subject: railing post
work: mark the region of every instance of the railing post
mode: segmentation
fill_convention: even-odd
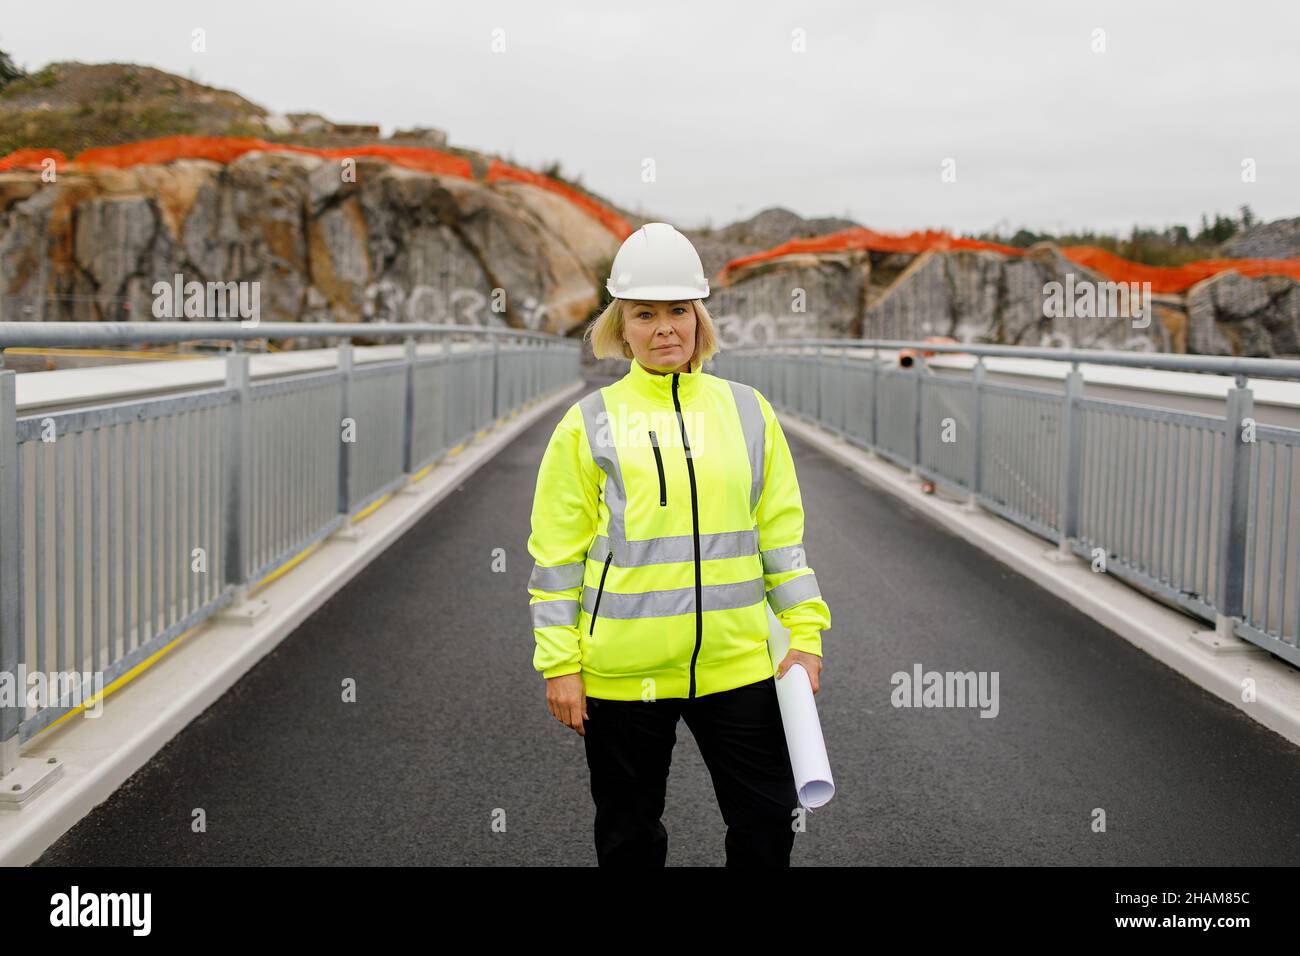
[[[849,432],[850,398],[852,392],[850,384],[849,366],[847,356],[850,350],[846,347],[841,349],[839,367],[839,373],[837,377],[838,387],[839,410],[838,414],[839,426],[836,430],[841,437],[847,439]]]
[[[1059,511],[1060,534],[1058,542],[1058,551],[1063,554],[1071,553],[1072,543],[1078,536],[1079,505],[1081,482],[1080,478],[1082,450],[1082,436],[1079,424],[1080,417],[1077,402],[1082,396],[1083,379],[1077,362],[1073,362],[1065,378],[1061,416],[1061,469],[1059,489],[1060,498]]]
[[[18,768],[20,747],[20,725],[27,688],[18,678],[21,638],[21,593],[18,586],[19,564],[21,557],[19,534],[21,528],[18,486],[19,466],[16,420],[15,371],[0,369],[0,671],[10,679],[14,690],[12,705],[0,704],[0,777],[6,777]]]
[[[415,365],[417,354],[415,337],[406,337],[404,341],[404,357],[405,361],[404,390],[405,394],[404,403],[402,438],[402,471],[408,475],[412,472],[413,463],[412,458],[413,424],[415,409],[414,391]]]
[[[507,353],[507,366],[503,377],[501,390],[503,394],[502,413],[509,416],[517,406],[518,401],[517,392],[519,388],[519,383],[527,379],[528,371],[526,361],[529,356],[520,354],[521,349],[525,347],[518,340],[507,343],[510,347]]]
[[[500,361],[500,335],[489,333],[492,346],[492,397],[490,413],[490,421],[494,426],[500,413],[501,402],[499,393],[501,380]]]
[[[476,440],[478,432],[482,426],[487,414],[491,409],[492,401],[490,396],[484,402],[485,382],[490,382],[492,377],[492,368],[487,369],[485,374],[478,374],[477,365],[483,363],[476,361],[473,376],[474,384],[472,389],[473,399],[473,421],[470,433],[470,440]],[[481,342],[475,340],[474,345],[476,352]]]
[[[21,757],[21,724],[28,690],[27,681],[20,672],[24,634],[22,605],[23,595],[22,500],[20,447],[17,439],[16,372],[2,369],[4,355],[0,351],[0,668],[14,692],[9,703],[0,700],[0,806],[6,811],[19,810],[63,775],[64,764],[56,757]]]
[[[879,348],[872,347],[872,394],[869,448],[874,452],[878,447],[878,426],[879,384],[882,367]]]
[[[1243,421],[1253,415],[1253,392],[1247,385],[1245,375],[1237,375],[1235,385],[1227,394],[1218,535],[1216,629],[1224,636],[1232,634],[1234,619],[1239,619],[1243,612],[1246,582],[1244,574],[1247,540],[1251,448],[1244,439]]]
[[[460,428],[459,415],[453,415],[452,403],[461,401],[452,378],[454,371],[453,344],[452,334],[446,333],[442,340],[442,374],[440,378],[440,387],[442,392],[441,413],[441,450],[446,454],[460,439]],[[456,433],[451,432],[453,427],[457,429]]]
[[[251,400],[249,355],[236,340],[231,350],[226,355],[226,387],[235,390],[235,400],[229,407],[224,438],[225,476],[223,491],[223,510],[225,515],[222,546],[225,584],[234,586],[236,603],[241,603],[247,596],[247,574],[250,525],[251,451]]]
[[[915,402],[915,413],[913,434],[914,440],[914,451],[911,472],[914,476],[919,474],[919,470],[922,466],[922,446],[924,385],[924,377],[929,374],[923,354],[918,353],[913,360],[913,365],[916,375]]]
[[[523,398],[523,407],[530,406],[538,396],[549,389],[551,363],[555,357],[554,349],[548,341],[529,338],[529,346],[528,375],[526,379],[525,394]]]
[[[820,383],[819,378],[820,348],[816,346],[809,346],[803,350],[806,356],[811,352],[811,356],[804,359],[804,373],[799,376],[800,383],[806,392],[811,386],[812,396],[805,403],[809,410],[803,414],[814,423],[818,417],[820,401]]]
[[[527,355],[521,355],[521,351],[527,345],[516,338],[506,342],[506,364],[502,374],[502,380],[500,390],[502,396],[501,407],[501,415],[510,416],[519,403],[520,383],[526,380],[528,372],[526,363]]]
[[[352,449],[356,442],[344,441],[342,431],[345,421],[349,416],[353,405],[352,396],[354,355],[351,340],[340,342],[338,349],[338,367],[341,374],[340,403],[338,429],[340,451],[338,458],[338,477],[336,510],[343,515],[350,513],[351,499]],[[353,422],[352,438],[357,438],[357,423]]]
[[[823,427],[825,426],[824,413],[822,398],[822,381],[826,371],[824,366],[826,357],[826,347],[818,346],[815,351],[815,367],[818,373],[813,377],[816,384],[815,400],[813,420]]]
[[[477,434],[492,409],[493,399],[490,394],[484,401],[485,388],[483,383],[492,381],[494,372],[491,367],[485,375],[475,377],[474,396],[474,421],[471,433],[471,440],[477,438]],[[495,366],[495,351],[491,355],[492,361],[488,364]],[[494,338],[488,341],[493,342]]]
[[[521,387],[522,393],[519,399],[519,406],[521,410],[531,403],[534,387],[534,383],[544,368],[547,354],[545,343],[533,339],[529,337],[526,341],[526,351],[524,357],[524,374],[521,381]]]
[[[982,357],[977,356],[976,363],[972,372],[972,416],[971,439],[973,443],[968,506],[977,508],[982,479],[983,412],[985,375],[986,369]]]

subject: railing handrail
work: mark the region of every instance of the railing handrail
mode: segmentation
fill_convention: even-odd
[[[1034,359],[1081,364],[1121,366],[1254,377],[1300,379],[1300,360],[1212,356],[1198,356],[1167,353],[1153,353],[960,343],[955,344],[901,340],[841,339],[808,338],[742,345],[728,348],[727,353],[758,352],[812,347],[823,348],[877,349],[894,351],[906,349],[939,353],[966,354],[975,356]]]
[[[213,340],[242,341],[262,339],[379,337],[403,338],[430,335],[486,335],[535,341],[544,340],[576,345],[573,340],[551,333],[497,326],[472,326],[447,324],[375,322],[371,323],[327,323],[261,322],[246,326],[242,320],[200,322],[152,321],[132,322],[0,322],[0,350],[11,347],[70,347],[192,342]]]

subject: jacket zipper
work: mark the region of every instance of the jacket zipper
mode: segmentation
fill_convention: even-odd
[[[696,620],[696,640],[690,667],[689,698],[695,698],[696,682],[695,668],[702,641],[702,580],[700,556],[699,523],[696,482],[691,451],[687,437],[678,394],[678,381],[680,373],[673,372],[672,395],[682,437],[690,484],[693,527],[695,574]]]
[[[666,506],[666,492],[665,475],[660,451],[655,433],[652,429],[649,434],[654,451],[659,478],[660,496],[660,506]]]
[[[589,634],[594,634],[594,628],[596,621],[600,601],[603,591],[606,576],[613,554],[612,549],[606,558],[602,573],[597,595],[593,607],[591,623],[589,629]]]

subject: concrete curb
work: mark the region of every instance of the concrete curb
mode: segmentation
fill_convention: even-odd
[[[588,386],[581,380],[494,425],[486,435],[394,495],[359,522],[322,543],[289,572],[257,591],[253,600],[266,602],[266,610],[248,621],[229,614],[215,616],[177,643],[145,672],[106,698],[99,717],[71,719],[37,736],[23,751],[23,757],[57,757],[64,763],[64,774],[22,810],[0,813],[0,866],[22,866],[32,863],[76,823],[111,794],[365,566],[525,429]]]
[[[782,428],[853,471],[859,478],[892,494],[1019,573],[1058,596],[1121,637],[1293,743],[1300,746],[1300,671],[1251,642],[1220,635],[1203,623],[1171,609],[1113,577],[1092,571],[1089,565],[1077,557],[1060,555],[1054,546],[995,514],[959,501],[920,491],[920,482],[904,470],[786,410],[779,411]],[[1254,682],[1254,701],[1243,701],[1243,689],[1247,680]]]

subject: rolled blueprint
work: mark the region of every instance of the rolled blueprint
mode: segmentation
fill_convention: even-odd
[[[812,809],[825,805],[833,796],[835,789],[809,677],[802,665],[793,665],[783,676],[774,680],[799,801],[802,806]],[[770,628],[768,647],[773,663],[774,672],[789,650],[789,633],[768,606],[767,610]]]

